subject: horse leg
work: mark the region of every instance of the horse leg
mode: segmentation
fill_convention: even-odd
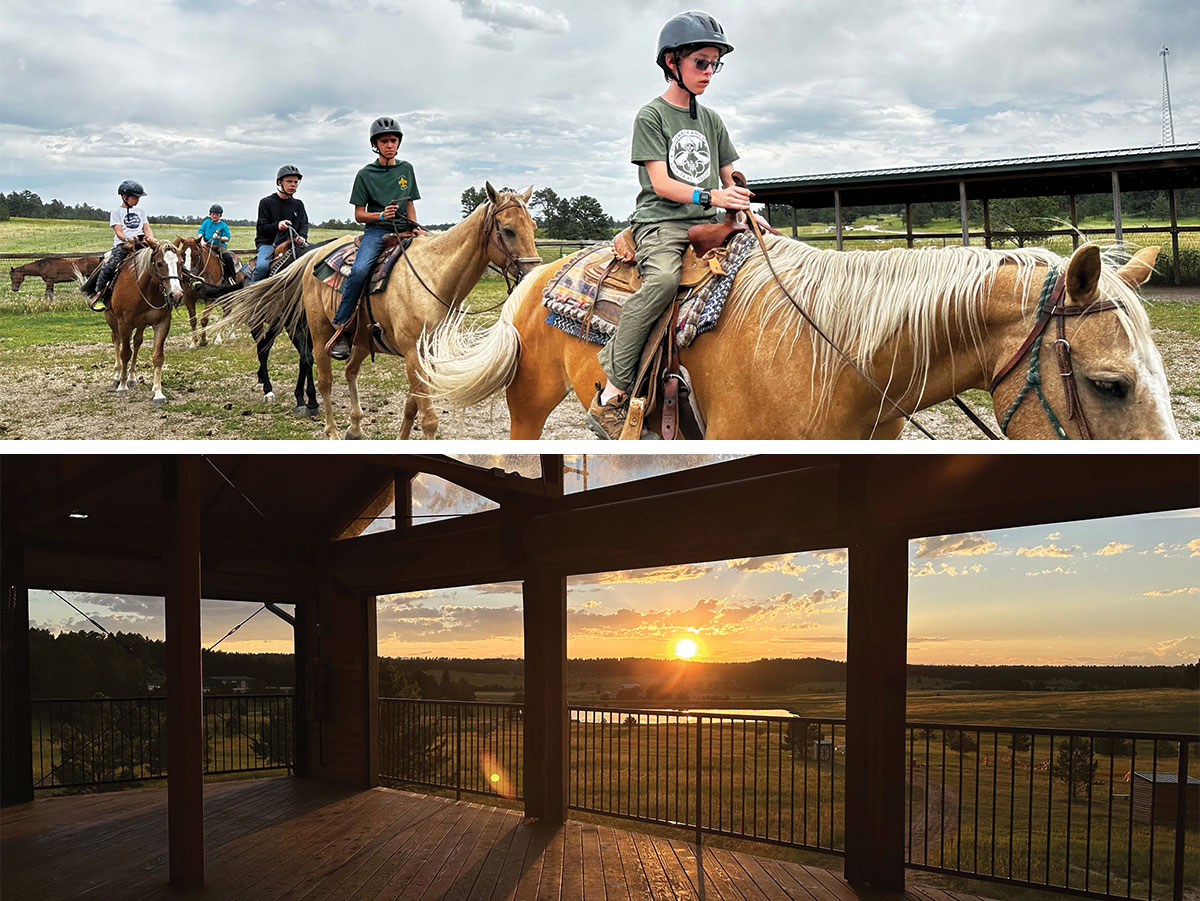
[[[207,345],[206,331],[209,321],[212,304],[208,302],[205,306],[200,326],[199,346],[203,347]],[[220,344],[220,336],[214,339],[214,344]]]
[[[201,345],[197,343],[197,324],[195,302],[190,295],[184,297],[184,303],[188,311],[190,326],[190,334],[188,340],[188,348],[191,349]]]
[[[294,393],[296,404],[295,413],[301,416],[312,417],[318,409],[312,371],[313,367],[313,356],[311,336],[305,323],[303,331],[291,337],[299,356],[297,381]]]
[[[126,327],[121,329],[120,344],[118,351],[119,361],[119,369],[118,382],[116,390],[117,394],[124,399],[128,397],[129,380],[132,376],[130,363],[133,357],[133,352],[131,346],[131,329]]]
[[[350,440],[362,439],[361,422],[363,414],[359,399],[357,384],[357,379],[361,366],[369,351],[356,345],[352,349],[351,356],[345,368],[345,375],[351,400],[350,419],[351,423],[345,437]]]
[[[269,354],[280,328],[279,324],[271,324],[264,333],[260,325],[251,330],[256,343],[256,348],[259,364],[257,373],[258,387],[262,390],[264,402],[269,403],[275,400],[272,383],[269,378],[268,365]]]
[[[153,398],[152,402],[154,406],[160,406],[166,403],[166,397],[162,390],[162,371],[164,359],[164,350],[165,342],[170,330],[171,318],[169,314],[163,319],[153,325],[153,335],[154,339],[152,360],[153,366]]]
[[[341,438],[333,413],[333,408],[331,396],[332,380],[332,371],[331,358],[323,351],[323,342],[318,346],[318,337],[314,334],[314,361],[317,373],[317,386],[325,414],[324,434],[331,440],[337,440]]]
[[[405,403],[404,416],[398,440],[406,440],[410,438],[416,415],[420,413],[423,436],[428,440],[435,439],[438,427],[438,419],[433,402],[428,396],[428,387],[419,369],[416,352],[405,357],[405,362],[409,385],[408,396]]]
[[[44,301],[47,306],[51,305],[53,300],[53,282],[46,280],[45,285]]]
[[[128,374],[129,387],[133,387],[136,383],[136,370],[138,355],[144,339],[144,331],[145,327],[141,326],[136,329],[133,338],[132,359]]]

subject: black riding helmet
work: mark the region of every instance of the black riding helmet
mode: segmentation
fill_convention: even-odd
[[[376,142],[379,137],[385,134],[395,134],[402,143],[403,137],[403,133],[398,123],[393,117],[383,116],[378,118],[371,124],[370,131],[370,142],[372,150],[376,150]]]
[[[140,183],[133,180],[127,179],[119,185],[117,193],[122,197],[131,195],[141,197],[147,194]]]
[[[674,80],[689,94],[689,111],[692,118],[697,118],[695,95],[686,86],[681,75],[671,71],[666,62],[668,54],[672,54],[677,68],[684,52],[689,48],[710,46],[718,48],[722,57],[735,49],[727,39],[719,22],[709,14],[697,10],[678,14],[664,25],[659,36],[656,62],[668,80]]]
[[[284,165],[279,168],[276,179],[277,185],[281,182],[284,177],[293,176],[303,179],[303,175],[297,167],[290,165]]]
[[[210,215],[212,213],[223,214],[223,207],[218,204],[214,204],[210,206],[209,211]]]

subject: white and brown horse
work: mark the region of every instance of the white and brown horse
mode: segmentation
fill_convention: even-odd
[[[201,282],[207,286],[218,287],[224,282],[224,275],[219,251],[196,236],[176,237],[173,243],[180,255],[185,277],[183,302],[188,311],[190,324],[189,347],[203,347],[207,345],[206,335],[213,301],[194,283]],[[201,302],[206,302],[198,335],[197,326],[196,305]],[[214,338],[214,344],[220,344],[223,336],[218,332]],[[224,306],[225,302],[216,298],[215,303]]]
[[[135,382],[133,374],[145,327],[153,329],[153,402],[156,406],[167,402],[162,387],[162,370],[164,359],[164,345],[170,330],[172,310],[183,301],[182,260],[176,246],[166,242],[156,242],[133,252],[132,259],[122,267],[112,288],[110,305],[105,309],[105,318],[111,330],[115,357],[114,386],[118,395],[124,397]]]
[[[1149,278],[1158,248],[1147,248],[1120,268],[1091,244],[1080,248],[1068,261],[1043,248],[1006,251],[971,248],[837,252],[767,235],[765,245],[784,292],[757,247],[735,277],[721,321],[680,353],[711,438],[808,439],[898,438],[905,416],[973,388],[990,390],[997,415],[1010,438],[1083,437],[1085,420],[1095,438],[1177,438],[1161,357],[1151,338],[1148,319],[1135,289]],[[562,264],[552,263],[528,277],[509,299],[495,325],[478,333],[446,328],[422,345],[421,364],[433,397],[462,408],[507,388],[512,438],[538,439],[550,411],[572,390],[585,408],[603,378],[596,347],[547,324],[541,293]],[[1063,333],[1025,342],[1058,274],[1063,276],[1057,305]],[[1059,378],[1052,344],[1067,357],[1077,395]],[[799,306],[840,350],[818,336]]]
[[[521,194],[497,191],[487,184],[488,200],[461,222],[443,234],[416,237],[393,269],[386,289],[370,298],[371,316],[383,341],[375,343],[375,351],[400,355],[405,361],[409,387],[399,439],[408,439],[419,411],[424,437],[435,437],[438,419],[427,393],[416,350],[419,337],[460,316],[462,302],[491,264],[515,281],[540,262],[535,246],[535,226],[527,207],[532,188]],[[324,346],[332,335],[331,316],[339,295],[312,274],[313,267],[330,248],[310,251],[281,273],[234,294],[232,321],[289,328],[304,316],[311,331],[318,387],[324,406],[326,437],[341,438],[331,405],[332,365]],[[358,313],[359,326],[345,372],[351,400],[350,424],[345,437],[360,438],[362,413],[356,382],[361,364],[372,351],[363,303]],[[348,244],[352,235],[329,244]]]

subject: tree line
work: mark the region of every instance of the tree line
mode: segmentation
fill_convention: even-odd
[[[33,697],[145,696],[162,684],[166,653],[165,642],[132,632],[118,632],[114,639],[93,631],[54,632],[35,627],[29,632]],[[908,685],[949,690],[1071,691],[1170,688],[1200,690],[1200,661],[1176,666],[1042,666],[908,665]],[[683,666],[692,688],[759,692],[788,690],[814,683],[844,683],[847,665],[841,661],[810,657],[765,659],[738,663],[713,663],[642,658],[573,659],[567,662],[570,682],[617,678],[646,687],[678,679]],[[502,658],[379,658],[380,696],[471,700],[476,691],[511,690],[515,678],[523,674],[523,660]],[[219,690],[221,677],[247,678],[252,691],[291,689],[295,681],[294,655],[273,653],[242,653],[204,650],[202,672],[209,686]],[[476,674],[475,680],[451,679],[450,672]],[[441,671],[438,679],[429,673]]]
[[[535,211],[539,234],[552,239],[571,240],[603,240],[611,238],[618,223],[605,213],[598,199],[585,194],[574,197],[559,196],[552,188],[547,187],[534,192],[529,203]],[[463,191],[460,198],[463,215],[468,215],[477,207],[488,200],[485,188],[470,187]],[[506,186],[502,191],[514,191]]]

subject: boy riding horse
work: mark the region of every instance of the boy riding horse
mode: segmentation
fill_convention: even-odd
[[[309,223],[303,202],[294,196],[303,175],[297,167],[285,164],[277,172],[277,191],[260,200],[256,224],[256,263],[251,283],[260,281],[268,276],[275,246],[289,239],[288,228],[295,232],[297,245],[302,246],[307,242]]]
[[[114,233],[113,245],[107,257],[89,282],[94,286],[91,295],[93,311],[101,311],[109,305],[108,291],[127,254],[127,244],[134,244],[143,239],[153,242],[153,235],[145,211],[137,208],[140,198],[146,194],[141,184],[133,180],[125,180],[118,186],[118,194],[122,200],[122,205],[110,213],[110,225]]]
[[[704,12],[685,12],[669,20],[660,32],[656,61],[669,84],[665,92],[641,108],[635,119],[631,160],[637,167],[641,187],[632,219],[637,264],[643,285],[625,301],[615,334],[598,355],[607,380],[588,407],[587,426],[602,439],[617,439],[623,431],[642,350],[656,322],[675,297],[682,274],[682,257],[689,244],[687,232],[692,225],[716,221],[713,206],[728,210],[749,210],[750,191],[733,184],[733,163],[739,158],[719,115],[695,101],[722,66],[721,57],[735,49],[726,39],[721,24]]]
[[[196,234],[217,253],[221,262],[223,275],[227,279],[232,280],[236,273],[237,265],[233,256],[228,250],[228,244],[231,238],[231,233],[227,223],[223,221],[223,207],[219,204],[214,203],[210,207],[208,216],[199,226]]]

